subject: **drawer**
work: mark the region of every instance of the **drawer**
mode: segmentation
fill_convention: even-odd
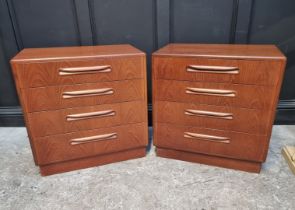
[[[202,127],[216,129],[243,132],[252,134],[267,135],[268,131],[268,126],[270,123],[270,113],[262,110],[249,109],[230,107],[215,106],[209,105],[204,105],[184,103],[170,102],[160,101],[155,103],[155,111],[157,114],[155,118],[155,122],[182,125]]]
[[[136,124],[107,128],[84,131],[80,131],[76,132],[58,135],[43,137],[35,139],[36,149],[37,147],[36,154],[39,164],[42,165],[69,160],[77,159],[79,158],[88,157],[115,152],[127,150],[133,148],[143,147],[147,145],[148,137],[146,123],[139,123],[141,124]]]
[[[28,114],[29,126],[33,137],[37,137],[71,132],[83,130],[88,130],[105,127],[110,127],[125,124],[135,123],[146,122],[147,113],[146,112],[146,103],[143,101],[137,101],[133,102],[128,102],[113,104],[107,104],[87,107],[83,107],[66,109],[51,111],[47,111],[31,113]]]
[[[160,79],[185,80],[192,81],[217,82],[226,82],[244,84],[267,85],[276,85],[280,79],[278,76],[282,70],[281,65],[282,65],[281,61],[267,60],[244,60],[222,59],[216,59],[194,58],[171,56],[173,57],[153,57],[153,66],[155,78]]]
[[[129,80],[109,82],[91,83],[75,85],[55,86],[43,87],[37,88],[21,89],[21,93],[24,99],[24,107],[27,112],[34,112],[46,110],[53,110],[73,107],[88,106],[107,103],[115,103],[120,102],[140,100],[144,100],[145,91],[145,82],[141,79],[136,80]]]
[[[170,101],[185,102],[202,104],[206,104],[226,106],[232,106],[245,108],[260,109],[268,110],[274,102],[273,95],[275,92],[273,87],[265,86],[246,85],[225,83],[215,83],[193,82],[184,81],[166,80],[158,80],[156,86],[156,91],[155,96],[156,100]]]
[[[178,126],[158,123],[157,125],[156,140],[155,144],[157,147],[166,148],[185,151],[232,158],[255,161],[260,161],[262,162],[265,155],[264,147],[267,143],[267,136],[259,135],[253,135],[249,134],[230,131],[226,131],[186,126]]]
[[[123,80],[128,79],[144,78],[145,59],[144,56],[125,56],[127,57],[86,59],[80,60],[74,60],[55,62],[51,62],[49,61],[23,64],[19,64],[14,70],[18,78],[18,84],[20,88],[37,87],[60,85],[67,85],[85,83],[91,83],[105,81]]]

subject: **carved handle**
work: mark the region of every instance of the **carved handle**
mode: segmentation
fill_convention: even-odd
[[[230,143],[230,138],[226,137],[223,137],[210,135],[195,133],[188,132],[184,132],[184,137],[187,138],[198,139],[208,141],[212,141],[220,143],[228,143],[226,144]]]
[[[114,93],[114,90],[111,88],[103,88],[101,89],[95,89],[89,90],[75,91],[67,92],[63,92],[62,97],[65,98],[74,98],[79,97],[92,96],[109,95]]]
[[[233,119],[233,114],[231,113],[214,112],[209,111],[195,110],[190,109],[186,109],[185,112],[186,115],[194,116],[209,117],[224,119],[231,120]]]
[[[77,145],[87,143],[93,142],[97,141],[108,140],[116,139],[117,137],[117,133],[112,133],[108,134],[105,134],[93,136],[80,138],[72,139],[70,140],[70,144],[73,145]]]
[[[91,112],[87,113],[75,114],[68,115],[66,116],[66,120],[69,121],[81,120],[93,118],[98,117],[102,117],[113,116],[115,115],[115,111],[111,110],[107,110],[105,111]]]
[[[228,90],[212,89],[198,88],[194,88],[188,87],[186,89],[186,93],[189,94],[207,95],[212,96],[220,96],[231,97],[235,97],[236,95],[236,91],[232,90]]]
[[[213,73],[230,74],[237,74],[239,73],[239,69],[238,67],[234,67],[216,66],[210,66],[194,65],[190,65],[185,69],[189,72],[193,72],[208,73]]]
[[[109,65],[104,65],[102,66],[81,67],[77,67],[65,68],[60,68],[59,71],[59,75],[72,75],[85,74],[98,73],[111,72],[111,66]]]

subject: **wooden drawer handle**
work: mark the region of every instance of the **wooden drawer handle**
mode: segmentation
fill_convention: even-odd
[[[92,96],[109,95],[114,93],[114,90],[111,88],[104,88],[100,89],[84,90],[79,91],[63,92],[62,97],[66,99],[67,98],[74,98],[79,97]]]
[[[70,144],[73,145],[77,145],[87,143],[98,141],[109,140],[116,139],[117,137],[117,133],[111,133],[109,134],[105,134],[93,136],[80,138],[72,139],[70,140]]]
[[[85,113],[78,114],[74,114],[68,115],[66,116],[66,120],[69,121],[81,120],[93,118],[98,117],[102,117],[113,116],[115,115],[115,111],[111,110],[107,110],[105,111],[101,111]]]
[[[185,69],[189,72],[193,72],[208,73],[212,73],[229,74],[237,74],[239,73],[239,69],[238,67],[234,67],[216,66],[210,66],[194,65],[190,65]]]
[[[59,75],[76,75],[83,74],[100,73],[111,72],[111,66],[109,65],[103,65],[105,66],[100,66],[82,67],[78,67],[64,68],[60,68],[59,71]]]
[[[228,113],[216,112],[208,111],[198,110],[186,109],[185,111],[185,115],[196,116],[206,117],[210,117],[224,119],[231,120],[233,119],[233,115],[232,113]]]
[[[226,137],[223,137],[210,135],[195,133],[188,132],[184,132],[184,137],[187,138],[198,139],[208,141],[212,141],[220,143],[228,143],[226,144],[230,143],[230,138]]]
[[[196,88],[188,87],[186,89],[186,93],[189,94],[205,95],[214,96],[220,96],[231,97],[235,97],[236,95],[236,91],[230,90],[211,89],[200,88]]]

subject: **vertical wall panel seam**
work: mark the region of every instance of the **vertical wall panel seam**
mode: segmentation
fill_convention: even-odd
[[[158,40],[159,42],[158,37],[158,18],[157,11],[158,13],[157,1],[159,0],[153,0],[152,5],[152,10],[153,26],[153,51],[157,50],[159,45]]]
[[[254,13],[255,0],[251,0],[251,6],[250,15],[248,27],[247,38],[246,43],[249,44],[250,42],[250,38],[252,30],[253,19]]]
[[[94,2],[92,0],[88,0],[89,17],[90,20],[91,30],[93,45],[97,45],[98,43],[97,35],[96,30],[95,22],[94,11],[94,4],[93,6]]]
[[[77,41],[81,47],[82,43],[81,35],[78,19],[77,8],[76,1],[74,0],[70,1],[72,2],[72,11],[74,18],[74,22],[75,28],[77,35]]]
[[[174,5],[174,0],[169,0],[169,31],[170,29],[169,34],[169,43],[173,43],[174,41],[174,21],[173,23],[174,17],[174,11],[173,13]]]
[[[19,31],[19,27],[16,16],[13,1],[11,0],[6,0],[6,4],[7,4],[8,11],[11,21],[13,29],[14,36],[18,50],[19,51],[23,49],[24,47],[20,32]]]
[[[232,7],[232,15],[230,28],[229,43],[230,44],[236,43],[235,42],[236,32],[238,17],[239,4],[239,0],[233,0]]]

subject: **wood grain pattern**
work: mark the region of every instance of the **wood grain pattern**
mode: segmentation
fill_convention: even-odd
[[[280,91],[281,89],[284,76],[284,74],[286,66],[286,58],[285,60],[281,60],[281,64],[280,66],[281,72],[282,73],[278,74],[279,81],[277,85],[276,85],[273,93],[273,97],[269,100],[271,100],[272,108],[271,106],[270,120],[268,124],[268,137],[269,141],[267,141],[264,148],[265,148],[265,153],[269,152],[268,151],[270,140],[272,132],[273,124],[275,119],[276,111],[277,105],[278,107]],[[267,156],[265,156],[264,162],[265,161]]]
[[[198,81],[220,83],[220,82],[227,83],[242,84],[265,85],[276,85],[280,79],[275,75],[280,74],[280,61],[273,60],[269,61],[261,60],[250,60],[212,59],[197,58],[177,57],[155,57],[154,61],[156,65],[154,65],[157,70],[155,73],[157,79],[170,79],[175,80]],[[187,71],[188,65],[195,65],[227,67],[236,67],[239,69],[239,73],[235,74],[228,73],[198,72],[191,72]]]
[[[290,169],[293,173],[295,176],[295,147],[291,146],[284,146],[282,150],[282,154],[288,164]]]
[[[215,166],[227,168],[232,169],[240,170],[248,172],[256,173],[260,173],[262,164],[259,162],[247,161],[229,158],[220,157],[218,156],[208,155],[197,153],[186,152],[182,151],[163,148],[157,148],[156,150],[157,156],[166,158],[170,158],[180,160],[197,163]]]
[[[49,111],[43,112],[37,112],[28,114],[28,118],[30,122],[30,128],[32,132],[32,137],[37,137],[58,134],[71,132],[84,130],[88,130],[105,127],[110,127],[125,124],[144,122],[146,122],[145,102],[141,101],[137,101],[133,102],[129,102],[113,104],[107,104],[75,108],[70,108],[66,109]],[[112,116],[92,117],[86,119],[70,121],[67,120],[67,116],[69,115],[93,112],[104,111],[106,110],[111,110],[115,113]]]
[[[232,44],[191,44],[171,43],[153,53],[154,56],[174,56],[193,57],[214,58],[231,59],[236,60],[240,59],[251,60],[286,60],[286,58],[282,52],[274,45],[254,45]]]
[[[16,62],[17,63],[34,63],[40,61],[48,62],[51,61],[71,60],[80,59],[99,58],[125,56],[141,56],[145,55],[145,53],[128,44],[122,44],[118,45],[106,45],[92,46],[62,47],[40,48],[30,48],[24,49],[14,57],[11,61],[12,63]]]
[[[203,154],[214,155],[222,157],[234,158],[244,160],[251,160],[257,162],[262,162],[266,154],[264,154],[264,145],[267,140],[267,136],[259,135],[253,135],[244,133],[229,131],[188,126],[177,126],[175,125],[158,123],[158,128],[155,145],[161,148],[169,148],[182,151],[195,152]],[[229,143],[221,143],[217,141],[207,141],[201,138],[185,138],[183,134],[187,132],[217,136],[221,137],[225,137],[229,139]]]
[[[144,156],[148,140],[147,113],[146,59],[144,53],[129,45],[116,45],[114,46],[72,47],[56,48],[26,49],[22,51],[11,60],[17,90],[22,106],[35,163],[40,166],[41,175],[46,175],[120,161]]]
[[[54,163],[40,166],[40,171],[41,175],[46,176],[54,174],[66,172],[74,170],[81,169],[98,166],[127,160],[132,159],[144,157],[146,154],[146,150],[145,146],[140,148],[131,149],[129,150],[116,152],[107,154],[84,158],[78,159],[62,162]]]
[[[214,83],[192,82],[185,81],[163,80],[158,80],[157,93],[154,100],[169,101],[204,104],[224,106],[229,106],[245,108],[258,109],[262,109],[268,111],[272,105],[269,100],[272,96],[274,89],[274,87],[247,85],[224,83]],[[234,97],[228,97],[220,95],[211,95],[187,93],[187,88],[197,88],[213,90],[230,90],[236,93]]]
[[[20,88],[41,87],[59,85],[69,85],[85,83],[90,83],[106,81],[110,81],[130,79],[138,79],[144,77],[144,72],[141,66],[142,61],[146,58],[143,56],[126,56],[124,57],[115,57],[95,58],[75,60],[49,61],[51,62],[42,61],[34,63],[25,63],[21,65],[17,65],[14,71],[18,78],[18,81]],[[106,65],[110,66],[111,72],[100,72],[88,73],[72,75],[60,75],[59,71],[63,68],[91,67],[96,66],[104,66]]]
[[[107,103],[116,103],[120,102],[140,100],[144,100],[144,90],[143,88],[144,82],[141,78],[136,80],[128,80],[108,82],[93,83],[89,83],[74,85],[52,86],[37,88],[21,89],[22,95],[26,99],[23,108],[28,112],[34,112],[48,110],[53,110],[74,107],[88,106]],[[78,91],[104,89],[109,88],[113,90],[113,94],[99,95],[69,98],[63,98],[63,93],[67,92]]]
[[[170,44],[153,54],[153,106],[154,144],[158,146],[157,151],[158,156],[208,164],[253,172],[260,172],[261,164],[266,160],[273,123],[286,63],[286,58],[275,46],[267,45],[244,45]],[[184,129],[191,131],[183,134]],[[198,133],[205,131],[209,133]]]
[[[158,101],[156,110],[155,110],[158,114],[157,118],[157,122],[162,123],[167,123],[179,125],[195,126],[199,127],[217,129],[233,131],[242,132],[252,134],[267,135],[267,123],[269,119],[269,113],[262,111],[264,110],[246,109],[231,107],[227,107],[207,105],[201,105],[189,103],[185,103],[169,102]],[[233,117],[232,119],[224,119],[216,117],[205,116],[195,115],[186,115],[185,113],[187,109],[194,110],[209,111],[213,112],[222,113],[231,113]]]
[[[148,144],[147,133],[148,131],[144,123],[136,124],[126,125],[115,127],[97,129],[86,131],[76,131],[72,133],[62,134],[58,135],[54,135],[35,139],[36,144],[38,148],[37,153],[36,153],[39,164],[43,165],[87,157],[127,150],[132,148],[136,148],[143,147]],[[109,133],[117,133],[117,138],[106,140],[95,141],[83,144],[75,145],[70,144],[71,139],[94,136],[99,135],[108,134]]]

